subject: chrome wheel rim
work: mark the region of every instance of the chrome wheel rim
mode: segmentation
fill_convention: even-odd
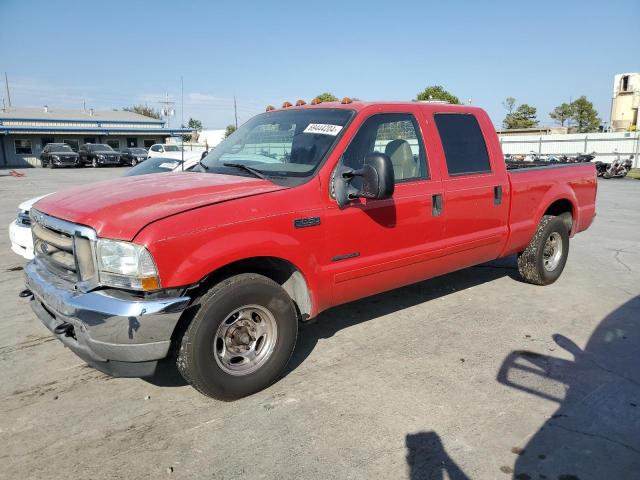
[[[544,246],[543,255],[543,263],[546,271],[552,271],[556,269],[561,259],[563,250],[562,239],[559,233],[553,231],[547,239]]]
[[[218,366],[225,372],[232,375],[239,376],[251,374],[264,365],[274,352],[277,336],[277,326],[274,315],[265,307],[258,305],[245,305],[235,310],[225,318],[218,328],[213,341],[213,352]]]

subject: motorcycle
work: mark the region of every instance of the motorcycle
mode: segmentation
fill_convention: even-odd
[[[603,177],[607,170],[610,165],[604,162],[600,161],[596,161],[595,164],[597,175],[599,177]]]
[[[603,174],[602,177],[607,179],[612,178],[624,178],[632,168],[633,161],[634,155],[625,160],[617,159],[611,163]]]

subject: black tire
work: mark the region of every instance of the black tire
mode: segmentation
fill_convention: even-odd
[[[519,254],[517,263],[519,272],[525,282],[537,285],[548,285],[556,281],[561,274],[565,266],[567,260],[569,249],[569,233],[566,225],[562,218],[556,216],[547,215],[543,216],[533,237],[525,250]],[[562,250],[556,265],[551,269],[545,268],[545,247],[549,239],[551,239],[553,234],[559,236],[562,246]]]
[[[96,158],[93,158],[91,162],[93,168],[99,168],[100,165],[99,164]]]
[[[54,169],[55,167],[55,166],[52,160],[50,160],[48,164],[48,166],[50,169]]]
[[[133,159],[132,161],[131,159],[131,166],[136,166],[138,163],[137,159]]]
[[[279,284],[262,275],[247,273],[231,277],[214,286],[196,301],[197,312],[182,336],[176,362],[178,369],[187,382],[203,394],[221,400],[228,401],[250,395],[266,388],[279,378],[290,358],[296,343],[298,324],[296,309],[292,300]],[[268,309],[273,316],[277,329],[274,346],[271,353],[255,371],[241,375],[235,375],[228,373],[221,368],[216,359],[214,340],[221,324],[226,321],[234,310],[249,305],[256,305]]]

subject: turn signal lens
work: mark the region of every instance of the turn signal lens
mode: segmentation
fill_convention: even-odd
[[[158,278],[154,276],[155,277],[149,277],[141,278],[140,280],[140,284],[142,288],[142,290],[147,291],[151,291],[160,289],[160,285],[159,280]]]
[[[285,101],[282,106],[282,108],[288,108],[292,106],[293,106],[290,102],[286,101]]]
[[[269,111],[275,110],[275,109],[272,105],[268,105],[266,108],[267,113]]]
[[[349,104],[353,102],[353,100],[352,99],[348,97],[344,97],[341,102],[343,104]]]
[[[298,106],[302,106],[306,104],[306,102],[304,100],[301,99],[297,100],[297,101],[295,105]]]

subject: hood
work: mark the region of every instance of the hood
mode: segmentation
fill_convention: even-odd
[[[89,153],[95,154],[108,155],[120,155],[120,152],[111,150],[93,150]]]
[[[37,202],[34,207],[42,212],[55,217],[94,228],[100,237],[124,240],[132,240],[139,231],[147,225],[160,219],[188,210],[235,199],[280,190],[286,188],[261,179],[238,176],[204,173],[178,173],[152,174],[120,178],[91,184],[51,194]]]

